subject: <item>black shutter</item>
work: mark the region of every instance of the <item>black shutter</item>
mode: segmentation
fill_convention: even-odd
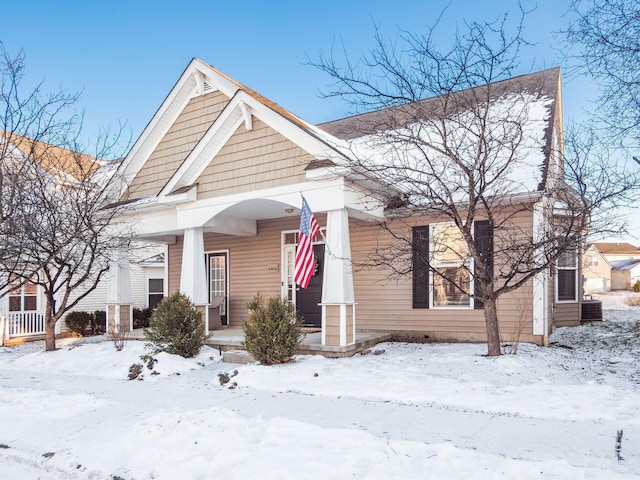
[[[413,308],[429,308],[429,270],[428,266],[429,250],[429,226],[413,227]]]
[[[477,221],[474,224],[474,240],[476,248],[481,257],[488,259],[490,267],[491,275],[493,275],[493,252],[492,229],[489,220]],[[476,297],[474,301],[474,309],[484,309],[484,303],[480,298]],[[480,286],[478,281],[476,278],[474,285],[474,287],[476,294],[481,292]]]

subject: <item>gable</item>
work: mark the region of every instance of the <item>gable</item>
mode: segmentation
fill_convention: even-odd
[[[260,119],[254,117],[252,129],[248,130],[243,122],[209,164],[198,177],[198,199],[204,199],[256,190],[300,183],[306,180],[304,169],[315,157],[300,147]]]
[[[181,113],[154,150],[129,186],[124,198],[142,198],[157,195],[180,166],[229,102],[229,98],[219,90],[211,93],[193,98],[189,101]]]
[[[35,163],[44,170],[53,176],[66,176],[81,181],[96,172],[100,168],[101,164],[100,160],[92,156],[47,143],[41,140],[36,140],[11,132],[0,130],[0,137],[3,141],[7,141],[23,155]]]

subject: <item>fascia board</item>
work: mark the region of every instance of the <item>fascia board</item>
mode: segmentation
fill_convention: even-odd
[[[121,188],[120,195],[123,194],[130,180],[132,180],[142,167],[146,160],[151,154],[182,112],[192,97],[197,85],[195,74],[200,73],[204,74],[206,81],[231,99],[239,87],[234,83],[220,75],[208,65],[197,59],[192,60],[165,99],[127,155],[120,168],[123,177],[129,180]]]

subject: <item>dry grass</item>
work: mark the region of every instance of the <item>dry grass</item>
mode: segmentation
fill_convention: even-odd
[[[107,340],[112,342],[117,351],[122,351],[127,342],[128,338],[128,332],[111,332],[106,335]]]
[[[625,300],[626,305],[631,306],[640,306],[640,294],[635,294],[633,295],[629,295]]]

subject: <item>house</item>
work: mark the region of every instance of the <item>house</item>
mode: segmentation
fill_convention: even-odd
[[[115,165],[95,160],[91,157],[60,147],[12,133],[0,132],[0,144],[2,148],[2,160],[6,162],[31,162],[46,173],[45,178],[58,188],[73,188],[87,172],[108,177],[113,170]],[[39,337],[45,333],[44,312],[46,303],[43,288],[37,284],[28,283],[21,285],[15,282],[15,287],[8,289],[6,295],[0,297],[0,345],[12,338]],[[154,244],[136,248],[136,256],[130,267],[132,280],[131,285],[132,306],[143,308],[155,305],[165,295],[164,246]],[[97,288],[80,301],[73,309],[92,312],[107,309],[109,279],[98,284]],[[55,334],[66,334],[68,330],[64,321],[66,314],[56,323]],[[71,292],[70,303],[78,298],[80,291]],[[0,271],[0,278],[6,279],[8,274]]]
[[[155,244],[145,244],[134,249],[128,257],[129,264],[131,307],[139,309],[154,308],[166,297],[165,252],[166,246]],[[109,272],[92,293],[80,300],[73,310],[92,312],[99,310],[105,311],[109,295],[109,287],[111,280],[111,272]],[[64,322],[66,314],[60,322],[60,334],[68,330]],[[73,300],[78,296],[72,296]]]
[[[583,257],[583,265],[584,291],[588,294],[592,293],[607,292],[611,290],[611,277],[612,265],[602,253],[598,249],[594,244],[587,245]]]
[[[428,275],[410,275],[392,282],[384,270],[351,268],[388,239],[380,232],[380,222],[399,223],[391,214],[391,199],[370,194],[376,180],[339,164],[354,144],[354,125],[375,120],[376,112],[314,126],[199,59],[192,59],[122,163],[121,201],[131,206],[127,214],[140,240],[167,244],[168,294],[179,290],[188,295],[203,314],[208,328],[241,327],[247,316],[246,304],[257,293],[280,295],[295,304],[307,327],[321,329],[323,346],[352,346],[357,331],[386,332],[405,338],[483,341],[486,337],[482,306],[447,283],[435,281]],[[519,290],[498,300],[502,331],[521,331],[520,340],[545,344],[553,325],[580,322],[580,266],[577,249],[569,249],[556,269],[540,273]],[[515,85],[545,84],[539,95],[539,131],[530,166],[512,174],[521,176],[525,201],[538,202],[529,192],[562,175],[558,153],[562,140],[559,68],[506,81],[499,86],[506,91]],[[315,269],[308,289],[295,286],[293,273],[303,194],[324,232],[314,245]],[[451,226],[426,215],[408,220],[415,234],[451,234]],[[109,303],[110,328],[131,328],[124,291],[122,300]],[[531,211],[518,218],[524,230],[537,231],[553,209],[532,206]],[[442,271],[464,274],[455,260],[442,255]],[[114,291],[123,291],[116,283]]]
[[[615,290],[629,290],[640,278],[640,249],[626,242],[596,242],[587,246],[583,259],[583,273],[586,293],[605,292]]]

